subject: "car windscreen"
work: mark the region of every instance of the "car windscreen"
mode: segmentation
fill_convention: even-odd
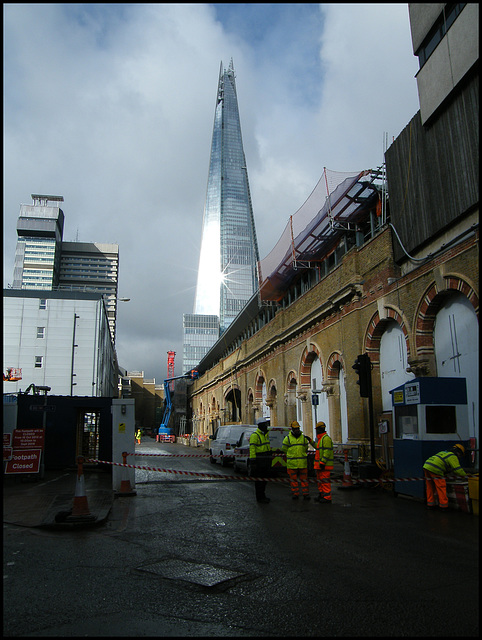
[[[284,439],[288,434],[291,430],[288,428],[274,427],[269,430],[268,434],[270,441],[271,448],[276,449],[281,448]]]

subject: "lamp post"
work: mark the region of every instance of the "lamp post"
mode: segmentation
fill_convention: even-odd
[[[48,386],[36,386],[36,390],[42,391],[44,395],[44,402],[42,422],[43,436],[43,450],[41,454],[40,473],[39,472],[40,479],[43,479],[45,474],[45,462],[44,458],[45,456],[46,436],[46,427],[47,405],[47,394],[52,388]]]

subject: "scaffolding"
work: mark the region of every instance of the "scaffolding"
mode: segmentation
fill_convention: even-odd
[[[291,216],[279,240],[273,249],[259,264],[259,293],[262,301],[280,301],[297,270],[301,268],[308,268],[325,257],[334,247],[341,233],[351,230],[355,231],[359,220],[365,215],[368,201],[373,202],[374,192],[378,196],[377,215],[385,215],[385,198],[379,195],[386,192],[384,169],[383,165],[374,170],[366,170],[350,173],[335,172],[324,168],[323,174],[309,197],[296,213]],[[382,180],[382,189],[376,184],[376,180]]]

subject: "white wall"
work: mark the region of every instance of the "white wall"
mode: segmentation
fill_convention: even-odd
[[[117,377],[115,351],[110,338],[107,319],[102,300],[53,298],[46,298],[46,309],[40,309],[40,297],[16,297],[4,296],[4,326],[3,369],[14,367],[22,369],[22,380],[15,382],[4,382],[4,392],[24,391],[31,383],[51,387],[50,395],[102,396],[113,397],[117,395]],[[35,365],[36,356],[42,356],[42,365],[39,369]],[[39,327],[43,328],[43,337],[37,337]]]

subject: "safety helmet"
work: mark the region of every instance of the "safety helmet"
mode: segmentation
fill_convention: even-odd
[[[301,428],[299,423],[296,420],[291,422],[290,426],[292,429]]]
[[[262,424],[267,424],[269,427],[270,423],[270,418],[268,417],[261,417],[256,420],[256,425],[258,426]]]
[[[456,454],[460,455],[464,455],[465,453],[465,449],[463,445],[459,444],[455,444],[452,448],[452,449]]]
[[[326,424],[322,421],[318,421],[316,425],[316,429],[326,430]]]

